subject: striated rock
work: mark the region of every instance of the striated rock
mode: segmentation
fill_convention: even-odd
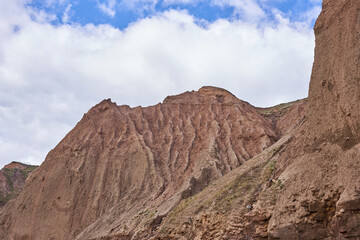
[[[175,96],[167,97],[162,104],[146,108],[138,107],[118,106],[109,100],[105,100],[90,110],[70,133],[48,155],[41,167],[31,176],[19,197],[2,212],[0,218],[2,228],[0,234],[1,239],[23,238],[36,239],[98,239],[105,236],[109,239],[128,238],[139,236],[152,235],[167,214],[183,199],[191,197],[201,191],[215,180],[227,174],[258,154],[278,140],[279,133],[272,123],[249,104],[238,99],[226,90],[212,87],[204,87],[196,91],[188,92]]]
[[[189,239],[194,239],[198,235],[202,239],[267,239],[269,221],[272,216],[272,211],[276,203],[276,196],[281,190],[281,185],[277,183],[272,184],[269,188],[267,185],[269,177],[274,174],[273,165],[279,158],[279,153],[282,153],[291,139],[291,133],[284,136],[276,143],[255,157],[221,178],[215,181],[202,191],[196,195],[184,200],[164,218],[154,238],[155,239],[168,239],[170,231],[173,237],[185,236]],[[190,223],[186,231],[179,231],[178,226],[185,221],[186,216],[195,216],[196,220]]]

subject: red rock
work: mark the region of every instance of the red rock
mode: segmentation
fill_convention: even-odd
[[[70,239],[75,238],[86,239],[109,235],[110,228],[113,235],[120,234],[124,221],[128,229],[134,229],[149,216],[165,216],[181,199],[189,197],[199,192],[212,182],[261,152],[275,142],[279,136],[273,125],[249,104],[238,99],[226,90],[212,87],[204,87],[197,91],[188,92],[175,96],[167,97],[162,104],[146,108],[138,107],[118,106],[109,100],[105,100],[91,109],[76,126],[47,157],[36,173],[31,176],[23,192],[6,210],[6,222],[2,232],[8,237],[29,237],[33,239]],[[153,225],[154,230],[161,221],[161,217]]]

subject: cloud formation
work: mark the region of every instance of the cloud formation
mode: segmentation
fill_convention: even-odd
[[[107,15],[111,17],[114,17],[116,13],[116,0],[109,0],[107,1],[102,3],[98,3],[98,6],[101,11]]]
[[[212,0],[211,3],[216,6],[224,7],[225,6],[229,6],[234,7],[234,14],[239,16],[245,20],[255,22],[260,20],[266,17],[266,13],[265,12],[260,6],[256,0]]]
[[[55,16],[24,6],[25,0],[0,1],[0,167],[11,161],[20,161],[39,165],[44,160],[46,153],[58,143],[90,107],[106,98],[110,98],[120,104],[149,106],[160,102],[167,96],[199,88],[204,85],[212,85],[228,89],[238,97],[258,106],[266,106],[306,97],[313,57],[314,39],[312,31],[305,22],[291,22],[280,13],[275,14],[275,22],[259,25],[253,21],[219,19],[211,23],[202,20],[202,25],[197,24],[200,20],[192,16],[186,11],[170,10],[137,21],[124,30],[120,30],[109,25],[84,25],[72,24],[54,25],[50,23]]]

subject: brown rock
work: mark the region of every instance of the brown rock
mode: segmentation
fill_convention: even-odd
[[[308,211],[311,213],[319,212],[324,207],[322,203],[318,201],[313,201],[309,203],[308,206]]]
[[[27,237],[34,239],[85,239],[119,235],[124,220],[131,232],[144,231],[149,234],[157,229],[162,217],[153,225],[146,225],[153,217],[166,215],[181,199],[190,197],[199,192],[216,179],[236,168],[274,143],[278,137],[272,125],[249,104],[240,100],[225,90],[212,87],[203,87],[198,92],[188,92],[175,96],[167,97],[162,104],[145,108],[138,107],[118,106],[109,100],[104,101],[91,109],[76,126],[47,157],[36,173],[31,176],[22,193],[6,210],[1,216],[7,216],[5,225],[0,233],[0,238]]]
[[[360,198],[357,193],[358,191],[359,190],[348,188],[344,190],[345,191],[341,194],[340,198],[336,204],[336,208],[338,209],[349,210],[360,210]]]
[[[270,237],[283,238],[290,236],[296,236],[300,239],[311,239],[319,238],[320,231],[324,238],[341,238],[351,230],[351,234],[346,236],[358,237],[359,226],[355,223],[359,217],[357,211],[348,213],[345,209],[345,214],[336,215],[336,209],[345,208],[354,209],[358,208],[359,202],[352,189],[358,189],[360,170],[359,166],[360,134],[360,109],[357,102],[360,97],[360,87],[359,83],[360,75],[360,1],[327,0],[323,2],[323,9],[315,25],[316,44],[315,53],[315,60],[310,85],[306,123],[294,135],[293,140],[288,146],[278,163],[282,177],[286,179],[285,190],[279,198],[275,211],[270,223],[276,222],[277,227],[269,230]],[[300,214],[301,204],[296,204],[291,207],[287,197],[298,192],[298,201],[301,202],[308,199],[316,198],[315,202],[310,203],[309,210],[312,214],[308,215]],[[320,191],[314,192],[310,190],[314,187]],[[291,221],[297,224],[287,224]],[[318,226],[315,231],[314,226]]]
[[[316,137],[314,144],[316,146],[325,140],[338,145],[344,150],[349,149],[358,143],[360,139],[360,110],[356,99],[360,99],[360,87],[358,83],[360,78],[359,65],[360,42],[359,29],[359,1],[328,0],[323,2],[323,9],[316,23],[315,28],[316,41],[315,58],[311,80],[308,102],[308,139]]]

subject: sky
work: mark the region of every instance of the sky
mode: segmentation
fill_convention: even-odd
[[[140,106],[156,105],[168,96],[210,85],[227,89],[239,98],[257,106],[263,107],[307,97],[314,52],[313,24],[321,10],[321,0],[80,0],[0,0],[0,168],[14,160],[30,164],[41,164],[47,154],[76,124],[90,108],[104,99],[110,98],[119,105]]]

